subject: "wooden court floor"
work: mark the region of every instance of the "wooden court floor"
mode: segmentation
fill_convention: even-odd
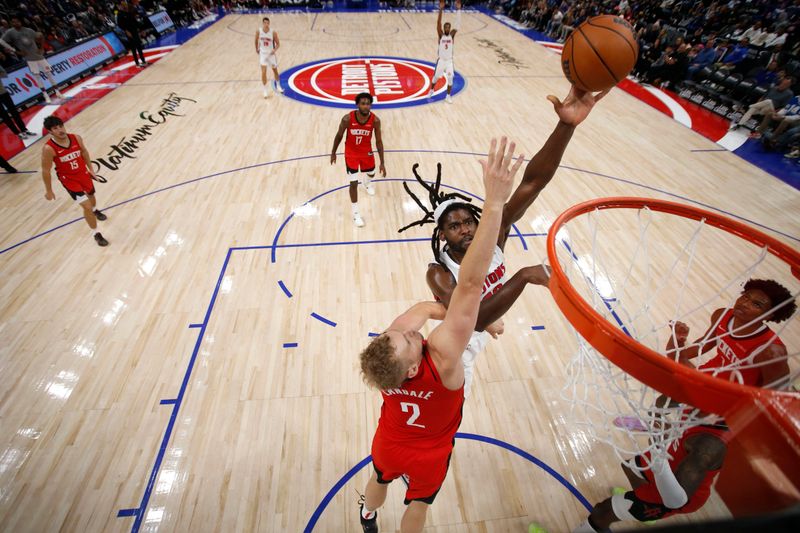
[[[367,465],[332,491],[346,474],[368,456],[381,398],[360,381],[356,354],[407,305],[430,297],[423,278],[430,256],[429,225],[397,235],[397,229],[420,216],[401,186],[416,162],[430,179],[441,161],[445,184],[481,196],[480,168],[475,155],[485,153],[491,136],[509,135],[529,157],[542,145],[557,121],[546,94],[567,95],[557,56],[487,16],[466,13],[456,41],[455,65],[468,84],[453,102],[376,111],[382,122],[388,175],[372,198],[360,193],[365,228],[355,228],[350,219],[343,163],[329,165],[330,146],[343,110],[314,106],[285,98],[263,99],[252,40],[260,15],[229,15],[69,121],[67,129],[82,136],[93,157],[107,157],[112,146],[129,137],[172,97],[174,113],[158,126],[97,185],[97,197],[110,219],[100,225],[111,246],[97,248],[77,209],[56,186],[57,201],[46,202],[39,173],[0,177],[0,370],[0,528],[4,531],[301,531],[315,518],[315,531],[359,531],[356,500],[370,473]],[[570,424],[560,392],[575,341],[547,291],[530,286],[505,318],[506,333],[479,357],[473,395],[466,402],[461,431],[477,437],[458,439],[449,476],[429,515],[429,532],[524,531],[533,520],[556,532],[569,531],[588,514],[578,497],[531,458],[540,460],[593,503],[626,481],[610,451]],[[716,145],[619,90],[613,90],[577,130],[556,177],[518,225],[525,239],[510,239],[506,252],[509,271],[541,262],[545,255],[543,234],[557,213],[578,202],[598,196],[637,195],[696,202],[749,220],[796,247],[800,237],[799,192],[728,152],[708,151]],[[368,54],[435,60],[435,14],[277,14],[271,20],[283,43],[279,55],[281,69],[317,59]],[[396,530],[403,509],[401,486],[393,486],[379,520],[383,531]],[[42,140],[11,162],[20,169],[38,170]],[[728,515],[716,495],[701,512],[681,521]],[[516,59],[516,65],[498,61],[498,49]]]

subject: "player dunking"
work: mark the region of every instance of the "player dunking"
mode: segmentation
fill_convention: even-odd
[[[685,347],[690,328],[680,321],[674,324],[674,333],[668,341],[667,353],[683,364],[692,365],[690,361],[716,346],[717,354],[702,366],[698,370],[715,371],[718,378],[740,381],[745,385],[783,388],[787,386],[790,373],[785,345],[764,321],[783,322],[794,314],[797,307],[789,290],[774,280],[750,279],[732,309],[718,309],[711,315],[711,324],[705,334],[689,346]],[[722,421],[718,424],[691,427],[671,446],[669,463],[655,461],[651,469],[638,473],[623,464],[622,468],[633,490],[615,495],[594,506],[589,518],[576,528],[573,533],[606,532],[612,523],[623,520],[653,521],[677,514],[687,514],[699,510],[709,498],[712,485],[722,466],[730,437],[727,426]],[[650,463],[650,454],[634,458],[641,468]]]
[[[373,97],[369,92],[359,93],[354,99],[358,109],[343,116],[333,142],[330,163],[335,164],[337,159],[336,152],[344,134],[348,133],[345,144],[345,157],[346,171],[350,180],[349,193],[354,224],[358,227],[364,227],[364,221],[359,212],[358,201],[358,174],[362,174],[363,183],[369,195],[375,194],[371,181],[375,174],[375,162],[372,147],[373,131],[380,162],[379,170],[382,176],[387,176],[384,164],[384,151],[381,132],[380,121],[376,115],[371,112]]]
[[[416,305],[395,319],[386,331],[374,339],[360,356],[362,374],[368,384],[381,390],[383,401],[378,427],[372,443],[372,455],[375,471],[368,482],[360,513],[361,523],[365,532],[377,532],[377,510],[385,501],[388,483],[404,474],[409,477],[405,500],[407,507],[401,522],[401,533],[422,532],[428,507],[434,500],[446,476],[455,434],[460,424],[463,399],[464,372],[460,359],[475,326],[485,272],[490,262],[506,199],[511,191],[514,176],[522,163],[522,156],[513,162],[514,142],[506,149],[507,140],[503,138],[498,145],[492,140],[487,161],[481,161],[486,192],[482,223],[462,264],[459,281],[446,312],[441,304],[426,302]],[[433,329],[426,342],[418,331],[428,319],[443,319],[442,323]]]
[[[452,103],[451,94],[454,76],[453,56],[454,38],[460,26],[461,16],[461,4],[460,0],[456,0],[456,19],[455,24],[452,30],[449,22],[442,25],[442,17],[445,4],[445,0],[440,0],[439,5],[439,10],[437,22],[437,32],[439,40],[438,47],[438,55],[434,74],[431,81],[431,87],[427,98],[432,98],[436,83],[444,74],[447,84],[447,88],[446,103]]]
[[[548,285],[548,275],[542,266],[525,267],[508,279],[504,259],[504,248],[512,225],[520,219],[553,177],[575,129],[588,115],[594,106],[608,91],[594,95],[579,90],[573,87],[562,104],[555,96],[547,96],[554,106],[559,121],[545,144],[526,166],[522,180],[505,206],[491,264],[487,272],[475,332],[463,356],[465,368],[465,396],[470,392],[475,358],[488,342],[489,335],[496,336],[503,332],[503,324],[499,320],[518,298],[527,284]],[[426,217],[401,229],[432,222],[436,224],[432,237],[434,260],[428,267],[426,280],[435,298],[448,307],[455,288],[461,262],[473,239],[480,216],[480,209],[466,201],[460,194],[440,194],[438,190],[439,176],[434,187],[418,178],[421,184],[428,189],[431,206],[430,212],[411,194],[426,213]]]
[[[103,221],[108,218],[96,207],[95,191],[93,181],[94,173],[86,163],[92,160],[80,136],[66,133],[63,121],[55,116],[50,116],[44,119],[44,126],[52,136],[44,145],[42,151],[42,173],[46,192],[44,197],[48,200],[55,200],[55,195],[51,183],[51,168],[54,162],[58,179],[72,198],[83,210],[83,215],[92,232],[93,237],[99,246],[108,246],[108,242],[97,229],[97,220]]]
[[[283,90],[280,85],[277,57],[276,53],[280,46],[280,41],[277,33],[270,28],[270,20],[267,16],[262,19],[262,27],[255,34],[255,47],[260,61],[263,90],[264,97],[267,98],[271,96],[273,91],[283,94]],[[267,67],[271,67],[274,77],[272,83],[268,85],[268,80]]]

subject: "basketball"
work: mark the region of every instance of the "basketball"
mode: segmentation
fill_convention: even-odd
[[[563,71],[567,79],[578,88],[587,91],[600,91],[612,87],[625,78],[635,65],[638,55],[638,44],[630,24],[622,18],[612,15],[601,15],[585,21],[574,30],[565,41],[561,58]]]

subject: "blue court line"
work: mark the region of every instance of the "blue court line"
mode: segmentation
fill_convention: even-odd
[[[181,407],[203,338],[223,280],[223,279],[233,251],[229,248],[219,274],[217,282],[213,292],[196,342],[181,384],[178,395],[175,399],[168,423],[158,451],[140,503],[137,508],[120,510],[117,515],[119,517],[136,516],[131,529],[131,533],[137,533],[141,527],[145,511],[147,507],[172,433],[174,428],[178,413]]]
[[[559,168],[564,168],[639,187],[710,209],[777,234],[800,243],[800,237],[794,236],[708,204],[693,200],[687,197],[633,181],[575,167],[560,165]],[[260,167],[309,159],[322,158],[330,158],[330,153],[321,155],[303,156],[261,163],[219,172],[185,181],[142,194],[104,208],[104,211],[156,194],[201,181],[236,172]],[[35,235],[1,250],[0,255],[20,246],[71,224],[83,221],[83,216],[69,221]],[[385,153],[435,153],[453,155],[486,156],[488,155],[475,152],[436,150],[386,150]],[[521,233],[516,234],[522,241],[524,247],[524,238],[520,237]]]
[[[380,335],[379,333],[369,332],[368,335],[370,337],[378,337]]]
[[[162,405],[168,405],[175,404],[177,400],[175,399],[163,399],[158,402]]]
[[[454,435],[456,439],[472,440],[494,445],[509,451],[533,463],[554,478],[572,493],[586,509],[590,512],[593,506],[581,493],[581,492],[560,474],[544,462],[526,451],[506,442],[494,438],[476,434],[459,432]],[[304,533],[310,533],[313,529],[324,511],[332,499],[351,478],[372,461],[370,454],[353,467],[339,479],[323,498],[313,513],[304,529]]]
[[[542,325],[533,325],[532,327],[531,325],[531,330],[537,331],[544,330],[546,326]]]
[[[191,324],[187,327],[192,328],[201,328],[203,324],[199,324],[195,323],[196,324]]]
[[[314,312],[312,312],[310,316],[330,326],[335,327],[338,325],[334,322]]]
[[[271,259],[272,264],[276,262],[276,251],[279,246],[277,242],[285,227],[294,216],[292,212],[283,222],[280,226],[274,237],[272,246]],[[307,205],[324,196],[344,189],[349,188],[349,183],[329,190],[319,194],[303,203],[302,205]],[[449,185],[443,182],[440,186],[457,191],[481,201],[485,201],[481,197],[461,188]],[[372,181],[375,182],[412,182],[416,183],[416,179],[406,178],[381,178]],[[514,232],[513,236],[518,237],[522,244],[524,250],[529,250],[523,234],[514,223],[512,226]],[[406,150],[397,150],[397,152],[406,152]],[[425,239],[419,239],[430,241],[430,237]],[[481,154],[471,154],[474,155],[483,155]]]
[[[283,348],[294,348],[298,346],[298,343],[284,343],[283,346]]]
[[[624,325],[624,323],[610,304],[611,302],[615,302],[617,298],[612,298],[606,299],[601,296],[601,300],[620,327],[623,332],[630,337],[634,338]],[[579,259],[573,251],[567,241],[561,238],[560,243],[569,253],[574,262],[578,264]],[[595,291],[599,296],[599,291],[593,281],[585,274],[581,272]]]
[[[278,284],[282,290],[286,295],[288,298],[292,298],[292,294],[288,289],[282,280],[278,280]]]

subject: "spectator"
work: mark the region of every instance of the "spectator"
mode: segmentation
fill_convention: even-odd
[[[701,45],[696,45],[696,54],[691,60],[687,70],[687,79],[693,79],[695,74],[700,70],[715,63],[718,57],[718,51],[715,47],[716,43],[715,39],[709,39],[705,46]]]
[[[765,115],[761,123],[752,137],[759,138],[764,134],[765,138],[764,145],[768,146],[767,136],[777,138],[781,136],[787,129],[800,125],[800,97],[794,96],[785,107],[776,112],[770,113]],[[765,133],[774,120],[779,123],[771,135]]]
[[[787,30],[784,28],[769,36],[765,42],[764,47],[769,49],[777,46],[781,46],[785,44],[787,37]]]
[[[732,124],[731,131],[746,125],[751,118],[755,115],[766,115],[771,113],[786,106],[794,95],[791,89],[791,86],[794,80],[790,77],[785,77],[779,84],[768,91],[764,98],[749,106],[748,110],[737,123]]]
[[[720,69],[731,70],[735,70],[739,64],[743,62],[748,57],[749,49],[749,39],[745,37],[740,40],[740,41],[735,47],[727,52],[721,59],[722,65],[719,66]]]
[[[747,72],[746,77],[754,79],[757,86],[770,87],[778,81],[778,73],[779,71],[777,62],[773,61],[766,66],[759,66]]]

